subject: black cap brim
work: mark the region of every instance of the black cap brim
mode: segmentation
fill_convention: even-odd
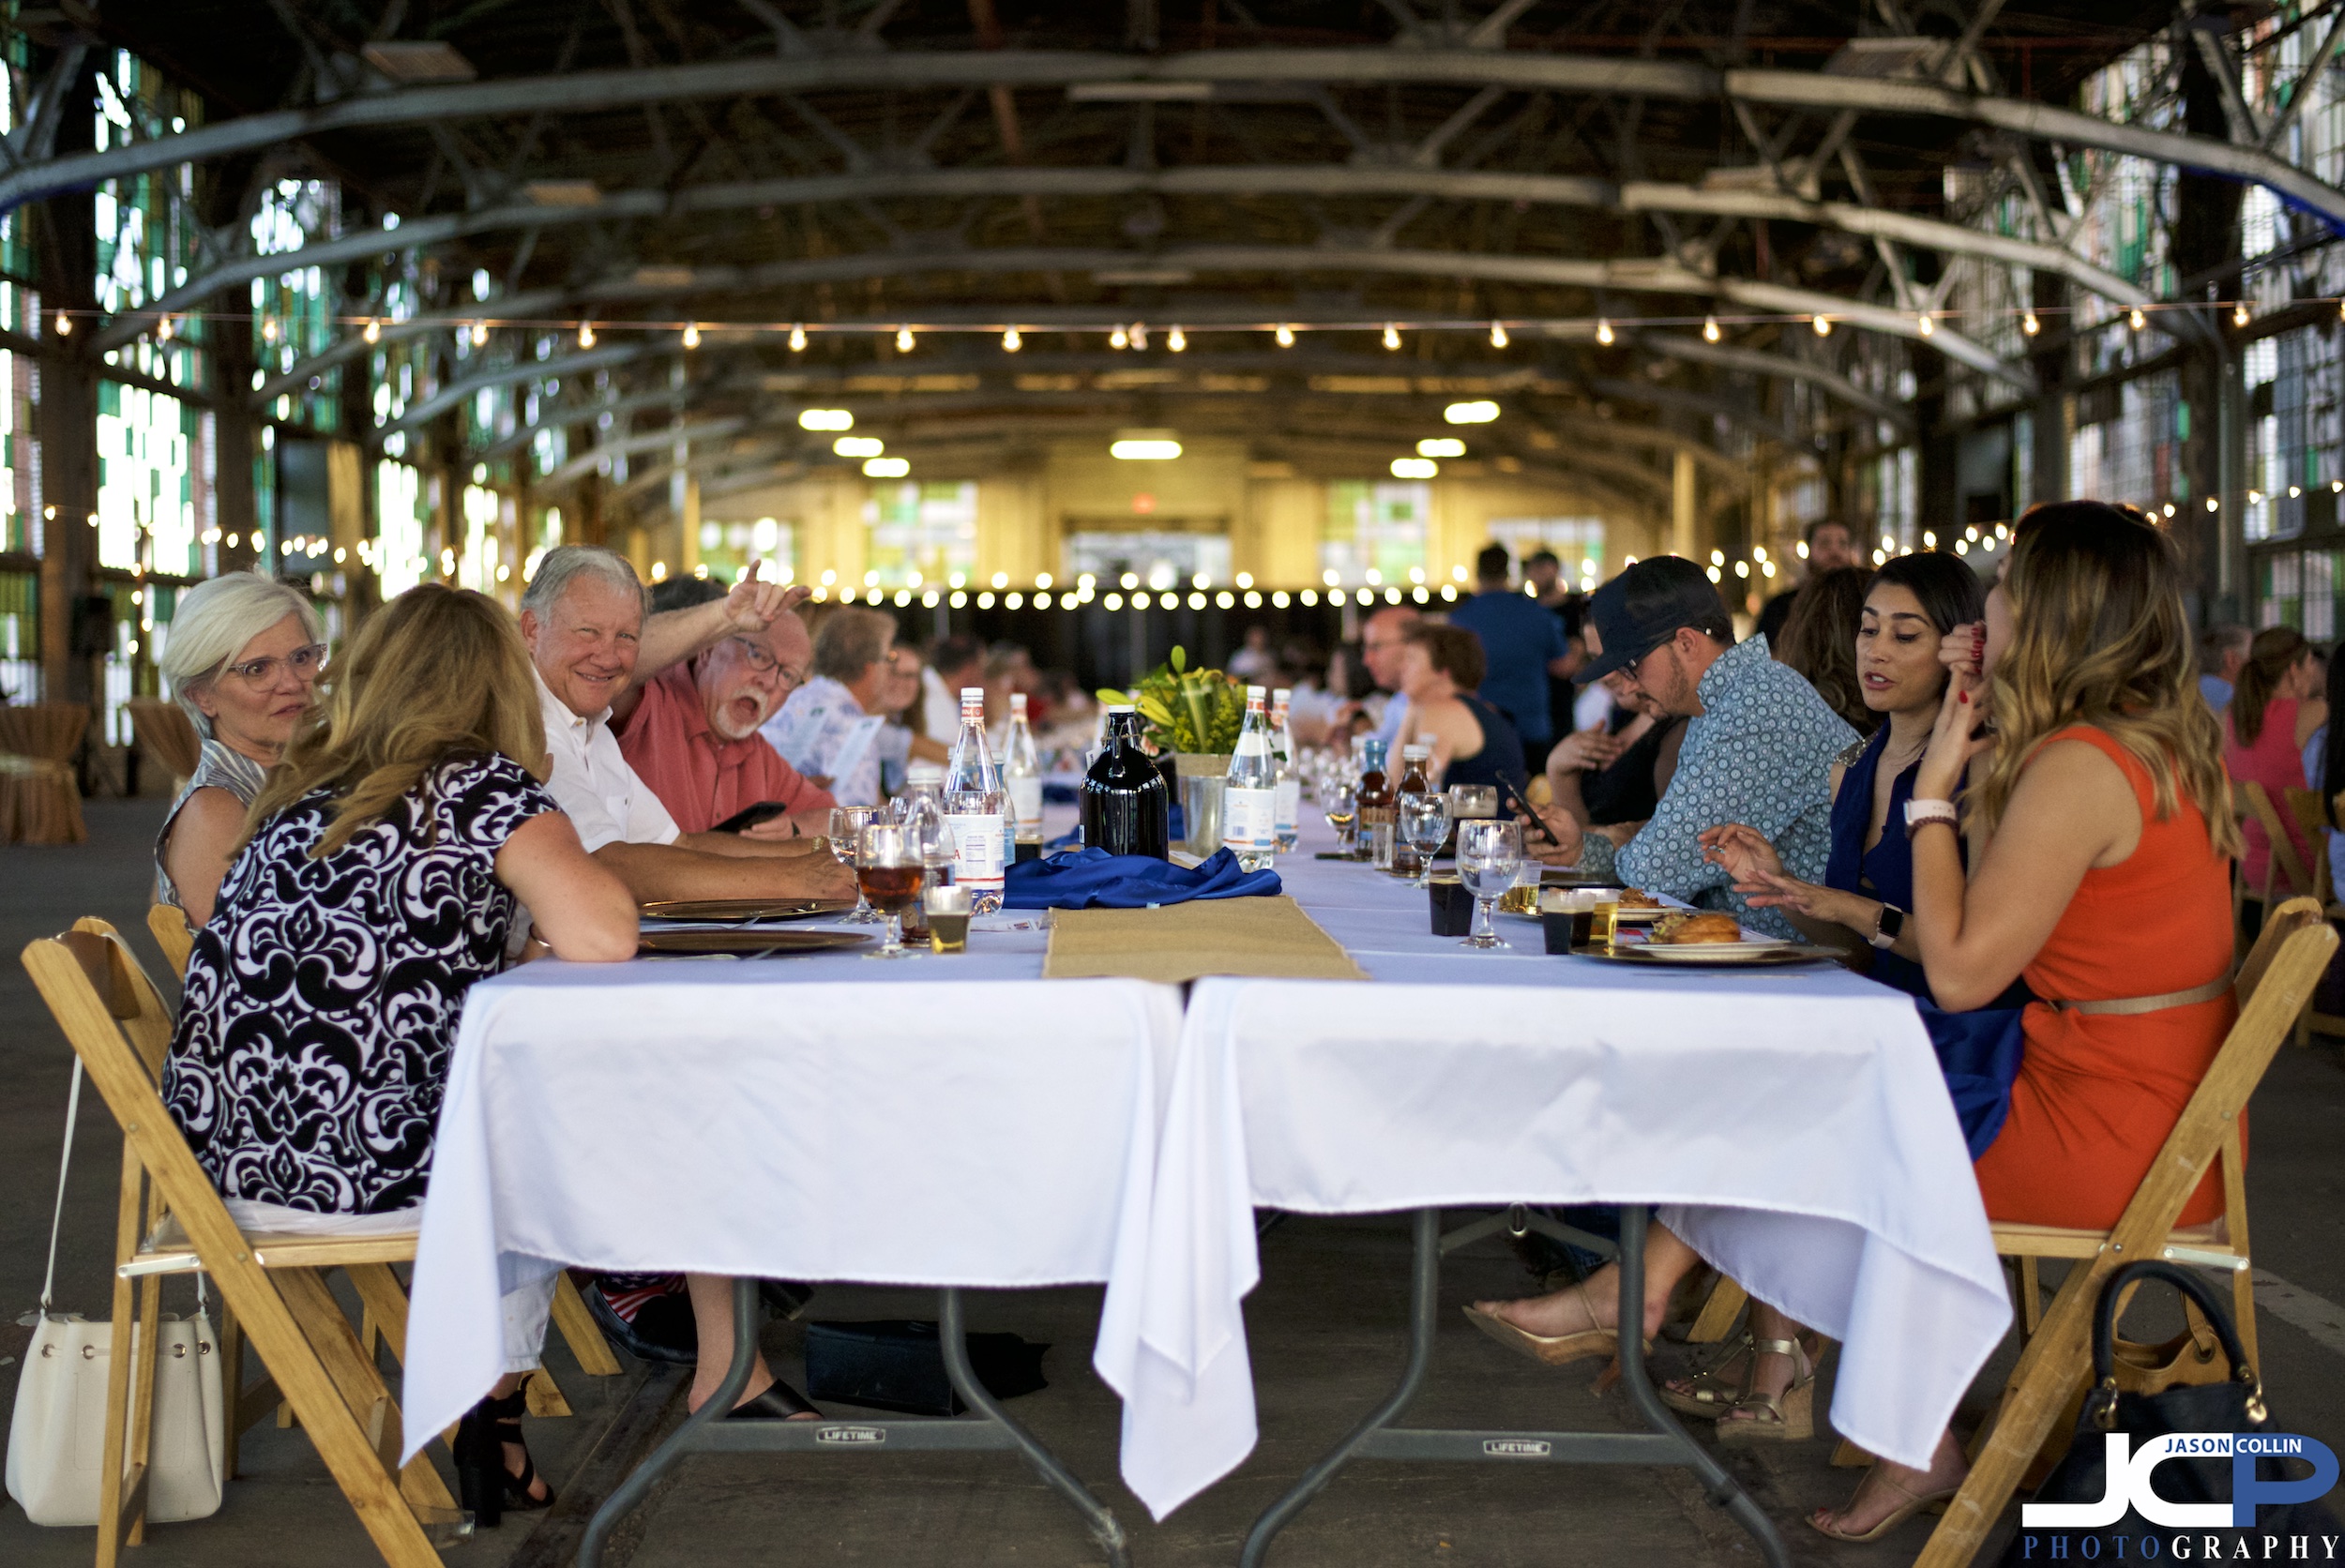
[[[1664,636],[1638,645],[1633,641],[1617,650],[1609,647],[1596,659],[1576,671],[1572,678],[1575,684],[1583,686],[1632,666],[1670,638]]]

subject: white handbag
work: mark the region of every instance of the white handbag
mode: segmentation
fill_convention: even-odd
[[[49,1257],[36,1326],[24,1360],[10,1423],[6,1465],[6,1487],[35,1525],[88,1527],[98,1523],[111,1343],[111,1324],[52,1311],[55,1254],[83,1078],[76,1059]],[[204,1518],[219,1509],[224,1483],[224,1409],[221,1356],[204,1305],[202,1274],[198,1275],[199,1307],[190,1319],[163,1318],[155,1377],[145,1518],[154,1523]],[[133,1357],[141,1351],[133,1324]],[[127,1451],[113,1462],[127,1464]]]

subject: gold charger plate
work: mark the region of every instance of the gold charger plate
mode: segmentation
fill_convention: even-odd
[[[848,912],[855,907],[854,900],[809,899],[787,900],[669,900],[649,902],[641,906],[642,917],[652,920],[719,922],[777,921],[819,918]]]
[[[869,944],[875,939],[869,933],[842,931],[688,929],[644,931],[639,938],[639,953],[647,955],[777,957],[845,950]]]
[[[1836,960],[1835,950],[1818,944],[1793,942],[1762,942],[1665,944],[1640,942],[1581,948],[1581,954],[1619,962],[1678,970],[1710,968],[1766,967]]]

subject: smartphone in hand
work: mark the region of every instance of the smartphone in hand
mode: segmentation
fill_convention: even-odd
[[[716,824],[713,831],[737,834],[750,827],[787,814],[789,808],[780,802],[766,801],[755,804]]]

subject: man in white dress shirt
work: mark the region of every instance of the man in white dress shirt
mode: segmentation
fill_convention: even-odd
[[[761,632],[807,591],[746,580],[721,600],[645,619],[634,569],[624,557],[595,546],[564,546],[547,554],[522,599],[521,628],[536,667],[552,769],[548,785],[590,852],[622,877],[641,903],[667,899],[853,897],[853,878],[818,839],[717,833],[682,835],[665,807],[624,759],[610,724],[640,701],[640,682],[739,631]]]
[[[806,590],[746,580],[722,599],[645,619],[642,585],[626,558],[597,546],[563,546],[547,553],[522,596],[520,624],[537,675],[552,766],[547,785],[590,853],[619,875],[640,903],[662,899],[848,897],[855,893],[854,878],[818,838],[764,838],[719,833],[682,835],[670,814],[624,758],[610,726],[614,710],[624,716],[639,701],[641,682],[738,632],[760,633],[806,596]],[[695,1410],[716,1392],[727,1370],[734,1335],[732,1282],[718,1276],[686,1275],[700,1354],[687,1405]],[[760,1356],[732,1419],[786,1419],[811,1412],[804,1399],[776,1380]]]

